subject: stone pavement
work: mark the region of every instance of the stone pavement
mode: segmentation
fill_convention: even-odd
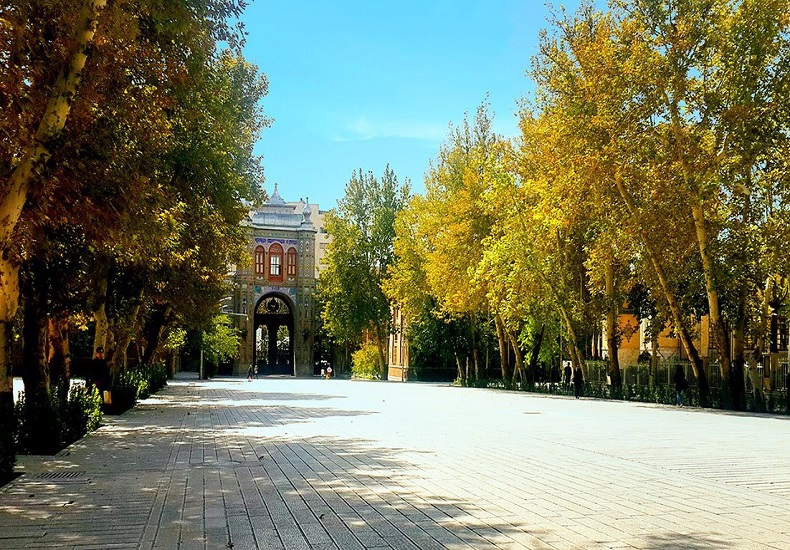
[[[283,378],[199,381],[180,378],[159,394],[120,417],[108,417],[104,427],[54,457],[19,457],[23,475],[0,490],[0,549],[120,549],[471,549],[790,549],[790,419],[646,405],[428,385]]]

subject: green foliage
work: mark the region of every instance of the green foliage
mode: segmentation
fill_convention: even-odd
[[[162,362],[158,362],[147,366],[148,373],[149,389],[151,394],[156,393],[167,385],[167,378],[168,376],[166,364]]]
[[[416,316],[412,318],[408,326],[407,334],[409,345],[409,380],[415,380],[426,381],[453,380],[457,373],[454,353],[457,342],[460,323],[456,320],[439,318],[430,308],[428,303],[425,308]]]
[[[141,372],[135,369],[130,369],[120,373],[115,376],[109,389],[111,393],[111,403],[105,405],[105,411],[111,414],[119,414],[133,407],[140,395],[148,395],[148,382]]]
[[[358,378],[371,379],[375,379],[379,378],[378,350],[376,346],[370,343],[364,345],[358,350],[352,354],[352,376]]]
[[[101,400],[98,390],[94,387],[89,388],[81,385],[73,385],[69,393],[69,397],[64,409],[65,415],[63,424],[64,432],[64,440],[67,445],[85,436],[99,427],[102,419]]]
[[[75,385],[71,387],[67,400],[62,400],[55,393],[48,399],[38,399],[34,401],[27,401],[23,393],[15,405],[16,428],[15,439],[17,452],[33,454],[53,454],[99,427],[102,418],[101,401],[97,388]]]
[[[139,365],[123,371],[115,376],[110,388],[113,403],[105,405],[106,412],[113,414],[119,414],[133,407],[139,399],[145,399],[166,386],[167,374],[166,367],[162,362],[149,365]]]
[[[395,258],[393,247],[395,217],[404,206],[409,196],[409,183],[399,184],[395,173],[387,165],[382,178],[377,178],[371,173],[354,172],[337,209],[326,216],[326,230],[333,238],[327,250],[326,265],[319,282],[319,295],[323,304],[322,317],[324,328],[338,344],[360,342],[364,330],[380,342],[389,336],[390,314],[390,302],[383,290],[384,279]]]
[[[166,350],[177,350],[186,344],[187,338],[187,332],[185,329],[178,327],[172,327],[167,332],[161,346]]]
[[[43,398],[28,402],[24,394],[21,394],[15,405],[15,417],[17,422],[15,439],[17,452],[27,454],[54,454],[64,447],[63,420],[61,413],[61,408],[55,396],[49,399]]]
[[[204,358],[205,364],[215,369],[221,361],[236,357],[238,353],[240,341],[240,335],[238,330],[232,326],[231,320],[226,315],[218,315],[213,319],[211,328],[203,333],[202,347],[204,354]]]

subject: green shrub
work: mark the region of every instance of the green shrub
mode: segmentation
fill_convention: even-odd
[[[113,403],[105,405],[104,409],[110,414],[120,414],[133,407],[138,399],[145,399],[166,385],[167,377],[166,367],[162,362],[151,365],[141,365],[130,368],[115,375],[110,388]]]
[[[104,410],[111,414],[120,414],[134,406],[140,394],[139,374],[133,370],[126,370],[115,375],[109,389],[111,393],[111,403],[105,403]],[[147,385],[145,389],[147,392]]]
[[[379,379],[378,348],[372,344],[367,344],[352,354],[352,367],[351,369],[353,377],[369,379]]]
[[[15,441],[18,453],[27,454],[54,454],[65,446],[63,437],[64,433],[62,407],[56,395],[49,398],[44,397],[33,400],[29,399],[25,394],[21,394],[15,406],[16,432]]]
[[[102,420],[101,403],[101,397],[97,388],[75,385],[70,390],[68,401],[65,405],[64,413],[64,441],[67,445],[83,437],[98,428]]]
[[[22,393],[14,408],[14,414],[16,419],[15,442],[17,452],[32,454],[54,454],[97,428],[102,420],[101,401],[98,390],[94,387],[87,387],[80,385],[73,385],[65,401],[55,393],[48,398],[29,400]]]
[[[165,363],[161,362],[153,364],[148,367],[149,371],[149,385],[150,393],[155,393],[166,386],[168,375]]]

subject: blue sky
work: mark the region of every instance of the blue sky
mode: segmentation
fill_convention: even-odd
[[[537,48],[539,30],[546,27],[549,11],[541,0],[438,1],[316,0],[273,1],[255,0],[242,17],[249,33],[245,56],[269,77],[269,94],[264,100],[264,110],[274,121],[259,141],[255,152],[263,155],[267,189],[270,194],[276,181],[285,201],[307,197],[323,209],[333,208],[342,195],[353,170],[362,169],[380,176],[388,162],[401,181],[410,178],[413,192],[423,192],[423,174],[446,137],[450,123],[457,125],[488,96],[495,119],[495,130],[507,136],[517,135],[516,114],[518,99],[529,94],[533,86],[525,73]],[[570,8],[579,2],[564,2]]]

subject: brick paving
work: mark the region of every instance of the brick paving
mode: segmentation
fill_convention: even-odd
[[[270,550],[439,549],[790,549],[790,418],[458,388],[441,385],[358,382],[338,380],[273,378],[255,380],[223,379],[204,382],[184,377],[120,417],[107,417],[104,427],[54,457],[20,456],[21,476],[0,490],[0,549],[265,549]]]

